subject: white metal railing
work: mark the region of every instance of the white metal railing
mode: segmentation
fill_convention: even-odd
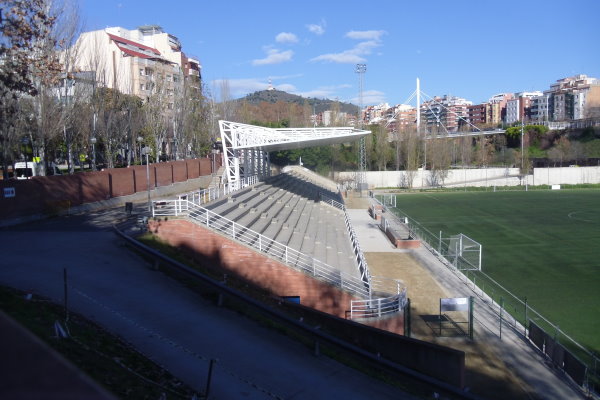
[[[340,203],[328,196],[322,192],[318,192],[320,200],[330,205],[343,211],[344,213],[345,224],[349,235],[353,250],[362,280],[370,286],[370,274],[366,260],[358,242],[357,236],[351,223],[344,204]]]
[[[280,260],[288,266],[361,297],[368,298],[370,294],[368,282],[346,274],[331,266],[310,256],[291,248],[211,211],[196,204],[187,199],[181,199],[153,202],[153,216],[173,216],[186,215],[197,222],[249,246],[263,253]]]
[[[407,303],[407,292],[406,287],[401,287],[401,282],[397,280],[381,277],[372,277],[371,282],[371,289],[376,295],[380,293],[386,293],[391,295],[380,297],[376,296],[367,300],[355,300],[351,301],[350,319],[356,319],[375,318],[399,312],[403,310]]]
[[[323,192],[318,192],[320,201],[324,202],[328,204],[345,212],[345,206],[341,203],[332,198],[325,193]]]
[[[233,185],[227,183],[219,187],[210,188],[189,192],[184,194],[178,195],[178,199],[181,200],[186,199],[197,205],[206,204],[219,198],[246,187],[257,184],[260,181],[258,175],[253,176],[242,179],[238,189]]]

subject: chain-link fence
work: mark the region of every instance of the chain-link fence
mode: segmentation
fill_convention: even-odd
[[[519,331],[536,345],[557,368],[561,369],[589,394],[600,395],[600,356],[579,343],[565,332],[560,327],[543,316],[528,304],[527,298],[521,299],[481,270],[481,254],[482,248],[480,244],[464,235],[460,234],[444,238],[441,232],[435,234],[397,208],[395,194],[377,195],[377,199],[390,215],[394,215],[410,227],[411,237],[420,239],[437,256],[445,260],[445,265],[456,269],[463,282],[483,297],[489,297],[493,310],[498,314],[500,334],[503,326]]]

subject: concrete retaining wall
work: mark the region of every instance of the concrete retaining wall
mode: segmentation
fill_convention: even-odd
[[[404,171],[366,171],[366,179],[370,189],[390,187],[407,187],[412,175],[412,188],[418,188],[439,186],[452,187],[469,186],[484,187],[525,185],[525,180],[519,177],[519,168],[483,168],[481,169],[457,169],[449,170],[447,176],[443,181],[437,180],[433,177],[430,171],[415,171],[411,174]],[[525,178],[528,185],[600,183],[600,167],[562,167],[560,168],[535,168],[533,173]],[[355,180],[355,172],[335,172],[335,179],[338,182],[351,181]]]
[[[600,167],[563,167],[559,168],[535,168],[533,176],[531,179],[531,184],[538,185],[573,184],[591,184],[600,183]]]

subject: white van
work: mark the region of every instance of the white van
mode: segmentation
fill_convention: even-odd
[[[19,162],[15,163],[13,168],[14,174],[15,179],[30,179],[34,176],[42,176],[44,165],[40,162],[32,162],[28,161],[26,162]],[[55,163],[51,163],[50,167],[46,170],[46,176],[55,175],[62,175],[61,171],[58,168]]]

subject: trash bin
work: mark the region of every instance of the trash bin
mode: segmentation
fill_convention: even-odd
[[[126,202],[125,205],[125,210],[127,215],[130,216],[132,213],[133,207],[133,203],[131,202]]]

